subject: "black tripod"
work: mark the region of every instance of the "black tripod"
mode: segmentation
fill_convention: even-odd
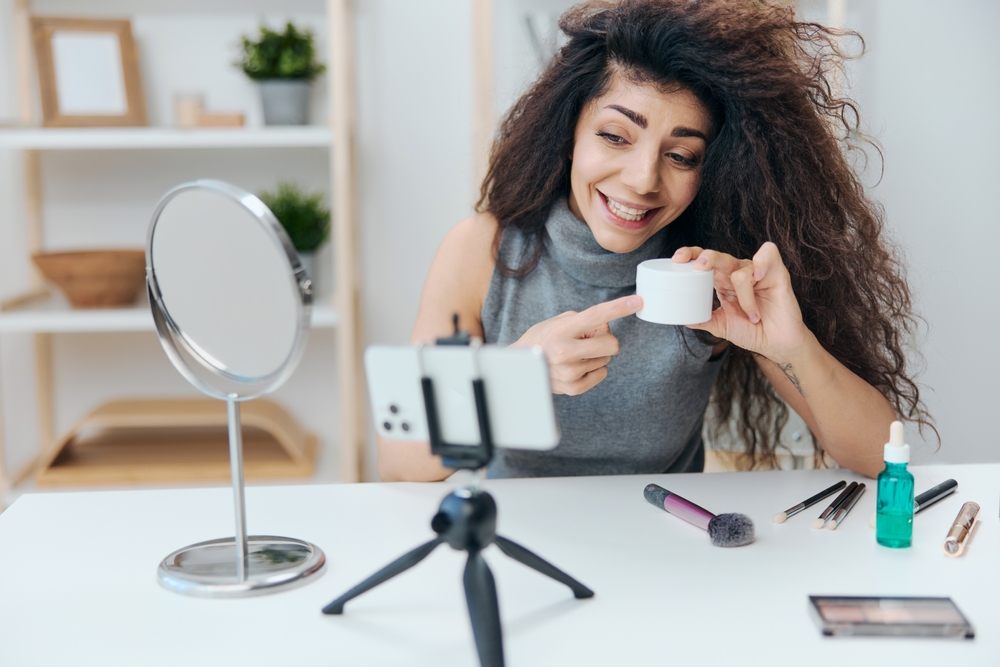
[[[430,524],[437,537],[402,556],[332,602],[323,609],[324,614],[341,614],[347,602],[412,567],[429,555],[436,547],[445,542],[455,549],[467,551],[468,555],[463,579],[470,619],[481,665],[485,667],[502,667],[504,663],[501,626],[494,578],[480,552],[491,544],[496,544],[504,554],[569,587],[577,599],[593,597],[593,591],[532,552],[512,541],[496,534],[497,506],[491,495],[476,488],[462,487],[445,497]],[[492,445],[483,382],[479,378],[472,381],[481,440],[480,446],[453,445],[443,442],[431,378],[423,377],[422,384],[432,452],[442,456],[445,466],[458,469],[478,469],[484,467],[492,457]],[[438,340],[438,344],[468,344],[468,337],[458,332],[456,322],[456,335],[450,338]]]

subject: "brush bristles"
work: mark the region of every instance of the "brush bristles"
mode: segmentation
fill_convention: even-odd
[[[836,520],[832,520],[827,523],[826,528],[829,530],[836,530],[838,523]]]
[[[780,524],[785,522],[788,518],[786,512],[781,512],[773,516],[773,522]]]
[[[817,529],[821,529],[824,527],[825,521],[822,519],[816,519],[811,525],[812,528]]]
[[[737,547],[747,545],[754,541],[754,525],[751,519],[745,515],[736,513],[718,515],[711,519],[708,526],[709,535],[713,546],[722,547]]]

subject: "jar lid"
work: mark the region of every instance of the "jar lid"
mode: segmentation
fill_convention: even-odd
[[[710,269],[706,270],[698,270],[693,268],[693,262],[681,263],[675,263],[671,258],[662,258],[644,261],[637,267],[637,285],[642,284],[645,288],[675,290],[707,290],[711,291],[714,285],[714,271]]]

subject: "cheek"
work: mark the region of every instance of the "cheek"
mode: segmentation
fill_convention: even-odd
[[[609,161],[600,151],[588,146],[579,144],[574,151],[571,166],[571,183],[574,189],[590,187],[607,177],[609,170]],[[585,193],[576,193],[580,196]]]
[[[675,200],[678,204],[682,204],[685,209],[694,199],[700,187],[701,181],[700,175],[696,172],[685,172],[675,182],[674,192]]]

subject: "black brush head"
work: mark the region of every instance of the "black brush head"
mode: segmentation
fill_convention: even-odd
[[[719,514],[709,521],[708,532],[713,546],[722,547],[736,547],[748,545],[753,542],[755,538],[753,522],[748,516],[738,513]]]

